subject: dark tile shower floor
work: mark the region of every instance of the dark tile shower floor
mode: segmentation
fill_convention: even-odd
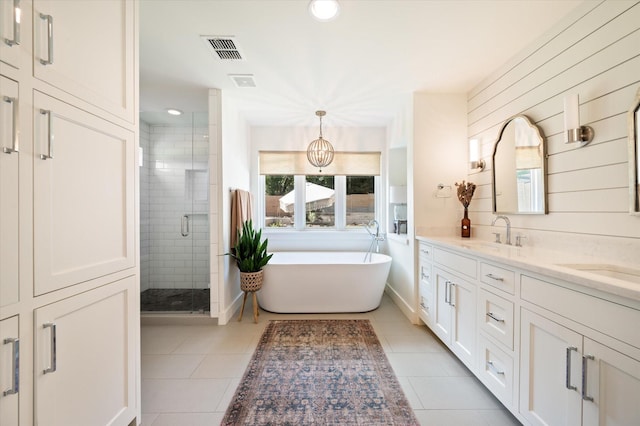
[[[141,293],[141,312],[148,312],[168,311],[172,312],[206,312],[210,311],[210,289],[147,289]]]

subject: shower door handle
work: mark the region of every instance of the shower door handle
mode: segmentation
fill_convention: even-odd
[[[189,215],[184,215],[182,216],[181,225],[181,234],[184,238],[185,237],[189,236],[190,232],[190,220]]]

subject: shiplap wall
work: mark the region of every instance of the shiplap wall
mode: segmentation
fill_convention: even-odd
[[[548,215],[510,215],[513,229],[524,234],[553,233],[562,237],[607,236],[636,245],[640,242],[640,217],[629,215],[627,114],[640,83],[640,1],[586,2],[544,37],[501,68],[468,94],[468,136],[482,139],[482,154],[488,165],[483,172],[469,174],[468,179],[479,185],[471,206],[471,220],[481,233],[489,233],[492,219],[491,182],[491,157],[497,133],[505,120],[516,114],[525,114],[541,128],[546,138],[548,158]],[[580,123],[594,127],[595,139],[582,149],[576,144],[565,144],[563,140],[563,97],[571,92],[580,94]]]

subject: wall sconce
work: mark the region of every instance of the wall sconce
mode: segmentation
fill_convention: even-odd
[[[469,139],[469,160],[471,169],[480,169],[480,171],[483,171],[485,167],[485,161],[480,158],[480,139]]]
[[[593,140],[594,134],[594,130],[589,126],[580,126],[579,105],[579,95],[577,94],[566,95],[564,99],[564,123],[566,138],[565,144],[579,142],[583,147]]]
[[[407,220],[407,186],[390,186],[389,203],[391,204],[395,204],[394,209],[394,220]]]

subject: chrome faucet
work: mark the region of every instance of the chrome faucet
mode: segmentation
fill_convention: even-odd
[[[385,240],[384,233],[381,237],[380,232],[380,226],[378,220],[372,219],[365,227],[365,228],[372,238],[372,240],[368,251],[365,255],[364,262],[366,262],[368,256],[371,263],[373,250],[375,246],[375,252],[379,254],[379,243]],[[369,227],[375,224],[375,233],[373,233]]]
[[[506,225],[506,243],[507,245],[511,245],[511,224],[509,218],[503,215],[498,215],[492,222],[491,224],[493,227],[498,219],[503,219]]]

